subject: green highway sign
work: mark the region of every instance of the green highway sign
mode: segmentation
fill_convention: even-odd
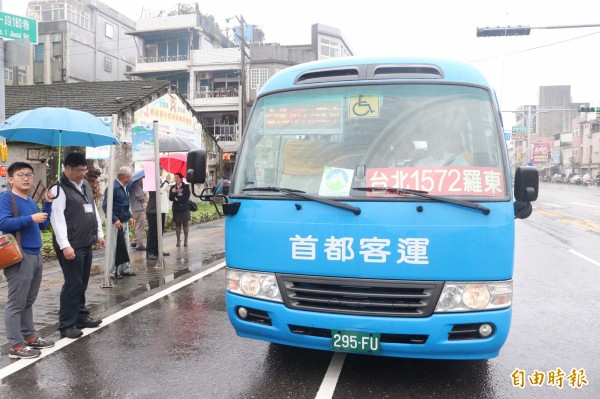
[[[33,44],[38,44],[37,25],[37,20],[30,18],[2,12],[0,12],[0,37],[5,38],[24,41],[28,40]]]
[[[526,126],[512,126],[512,134],[511,136],[512,140],[523,141],[527,139],[527,135],[528,127]]]

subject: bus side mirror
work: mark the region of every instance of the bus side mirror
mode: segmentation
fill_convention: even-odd
[[[537,200],[539,189],[539,172],[535,167],[527,166],[517,167],[515,174],[514,193],[515,198],[514,207],[514,217],[520,219],[524,219],[530,216],[533,209],[530,202]]]
[[[217,196],[218,195],[222,195],[227,196],[229,192],[230,184],[231,186],[231,181],[227,179],[220,179],[217,184],[214,188],[213,191],[213,195]]]
[[[515,199],[518,201],[527,202],[534,201],[537,199],[539,188],[539,172],[535,167],[527,166],[521,166],[516,169],[515,175],[514,192]]]
[[[193,184],[201,184],[205,182],[206,178],[206,151],[201,149],[197,150],[192,150],[188,152],[187,159],[187,174],[186,179],[188,183]]]

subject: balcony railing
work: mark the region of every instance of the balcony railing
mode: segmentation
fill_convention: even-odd
[[[214,137],[218,141],[236,141],[240,139],[237,136],[237,125],[214,125],[212,128]]]
[[[167,56],[145,57],[138,57],[138,63],[153,63],[166,62],[185,61],[189,60],[189,55],[179,55],[175,56]]]
[[[208,98],[229,97],[238,97],[239,93],[237,89],[216,89],[218,90],[198,91],[194,91],[194,98]]]

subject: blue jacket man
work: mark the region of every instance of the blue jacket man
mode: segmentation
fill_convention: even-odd
[[[24,162],[15,162],[8,167],[8,180],[12,187],[10,191],[0,194],[0,230],[6,233],[20,233],[20,243],[24,256],[21,262],[7,267],[3,270],[7,281],[8,293],[5,310],[5,324],[6,335],[11,347],[9,351],[9,358],[32,358],[40,356],[40,349],[52,347],[55,342],[35,336],[35,330],[32,307],[38,294],[42,278],[42,259],[40,251],[42,246],[42,241],[40,231],[46,228],[50,221],[49,217],[52,209],[52,197],[47,195],[42,213],[28,194],[33,184],[34,173],[31,165]]]
[[[117,173],[117,177],[114,183],[112,218],[112,231],[110,243],[108,243],[113,249],[113,253],[117,255],[117,250],[126,251],[129,246],[129,240],[128,223],[135,227],[135,221],[131,215],[129,195],[127,189],[127,184],[131,181],[132,175],[131,167],[121,167]],[[135,275],[135,273],[130,267],[130,262],[120,263],[118,271],[115,266],[115,256],[111,260],[111,266],[110,273],[113,278],[118,278],[125,276]],[[123,230],[125,241],[125,248],[121,247],[117,247],[117,238],[118,230]],[[102,207],[105,213],[107,213],[107,203],[108,193],[106,189]]]

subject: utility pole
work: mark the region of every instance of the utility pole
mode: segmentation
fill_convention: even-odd
[[[238,121],[239,131],[239,135],[238,139],[240,138],[244,128],[246,120],[247,107],[246,94],[246,56],[247,58],[246,48],[249,48],[245,40],[245,21],[242,15],[236,16],[226,19],[226,23],[235,17],[240,25],[238,33],[241,60],[240,61],[240,86],[238,91],[240,99],[240,108]]]
[[[527,164],[531,163],[531,133],[532,123],[535,117],[541,113],[545,113],[555,111],[572,111],[579,112],[575,109],[538,109],[532,113],[531,108],[528,108],[527,111],[515,110],[506,110],[500,112],[506,112],[517,113],[521,115],[526,119],[527,133],[527,137],[526,146],[527,144],[526,152],[526,156]]]
[[[4,123],[6,118],[5,111],[5,91],[4,68],[5,63],[4,58],[4,40],[0,37],[0,103],[0,123]],[[7,179],[3,171],[6,170],[6,163],[0,159],[0,180],[0,192],[6,191],[7,187]],[[6,140],[4,137],[0,137],[0,147],[6,144]],[[2,0],[0,0],[0,12],[3,11],[3,7]]]
[[[246,48],[250,48],[246,42],[246,22],[242,15],[238,16],[236,15],[230,18],[226,18],[224,22],[228,22],[234,18],[236,19],[240,25],[237,35],[240,41],[240,86],[238,90],[240,101],[240,108],[238,121],[238,125],[240,130],[238,139],[240,138],[244,129],[244,125],[246,122],[246,108],[248,104],[246,101]],[[235,38],[235,30],[234,28],[233,33]]]
[[[245,125],[246,119],[246,110],[247,106],[246,95],[246,54],[245,49],[246,45],[245,38],[245,22],[244,18],[240,14],[240,18],[237,18],[240,24],[240,47],[241,51],[240,78],[240,101],[241,105],[240,108],[239,133],[240,139]]]

